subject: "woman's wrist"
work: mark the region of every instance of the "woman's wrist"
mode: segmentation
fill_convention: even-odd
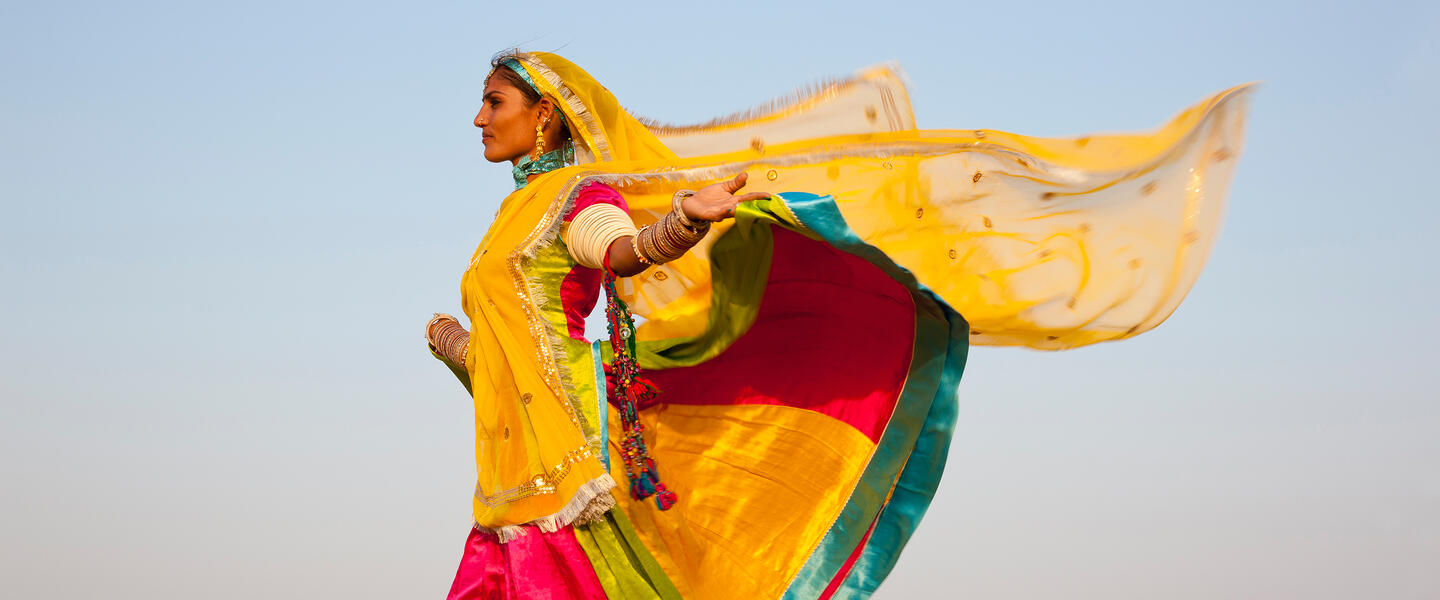
[[[704,225],[708,225],[708,221],[687,214],[684,209],[684,201],[697,193],[693,190],[683,189],[676,192],[672,198],[672,210],[680,219],[683,224],[689,227],[695,228]]]
[[[666,214],[658,221],[641,229],[634,239],[634,250],[641,262],[648,264],[660,264],[676,260],[701,241],[709,231],[710,223],[701,220],[693,225],[686,225],[682,213],[675,211]]]
[[[446,361],[456,365],[464,366],[468,357],[468,350],[470,335],[452,316],[438,314],[427,325],[426,337],[432,352]]]

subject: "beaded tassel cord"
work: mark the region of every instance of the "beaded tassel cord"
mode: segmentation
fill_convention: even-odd
[[[655,462],[650,456],[643,438],[644,427],[637,414],[640,408],[654,404],[658,390],[650,381],[640,376],[640,369],[635,357],[635,337],[633,320],[628,309],[615,290],[615,274],[610,270],[608,254],[604,260],[605,265],[606,314],[611,346],[614,356],[612,364],[606,366],[608,401],[619,410],[624,431],[621,448],[632,499],[642,500],[654,495],[658,509],[667,510],[677,501],[677,496],[661,482]]]

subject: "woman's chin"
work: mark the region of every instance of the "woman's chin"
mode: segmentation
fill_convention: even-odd
[[[484,153],[485,160],[492,163],[513,162],[514,157],[504,155],[506,153],[491,151],[488,147]]]

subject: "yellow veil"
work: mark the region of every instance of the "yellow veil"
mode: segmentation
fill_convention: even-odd
[[[534,523],[547,530],[593,518],[612,506],[614,481],[603,466],[587,419],[604,419],[570,374],[573,351],[546,312],[559,310],[527,269],[532,259],[557,245],[557,233],[581,186],[592,181],[606,182],[623,193],[638,226],[652,222],[669,210],[672,193],[749,173],[748,191],[801,191],[832,195],[849,228],[907,270],[972,324],[971,343],[1055,350],[1126,338],[1156,327],[1172,313],[1194,283],[1219,230],[1224,197],[1241,149],[1248,85],[1225,90],[1184,111],[1154,133],[1043,139],[985,130],[917,130],[900,74],[890,66],[877,67],[746,114],[686,128],[638,120],[585,71],[553,53],[522,53],[515,56],[542,93],[556,100],[572,129],[580,164],[548,173],[507,197],[463,281],[464,304],[473,326],[470,369],[475,396],[479,477],[475,505],[476,524],[508,538],[519,524]],[[727,221],[686,257],[621,282],[620,292],[635,314],[646,319],[637,334],[642,341],[699,335],[710,311],[709,247],[730,227]]]

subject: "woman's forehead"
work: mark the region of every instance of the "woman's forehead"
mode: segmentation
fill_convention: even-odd
[[[503,96],[507,96],[516,94],[520,91],[512,84],[501,77],[496,77],[492,76],[487,78],[485,88],[483,94],[488,95],[495,93]]]

